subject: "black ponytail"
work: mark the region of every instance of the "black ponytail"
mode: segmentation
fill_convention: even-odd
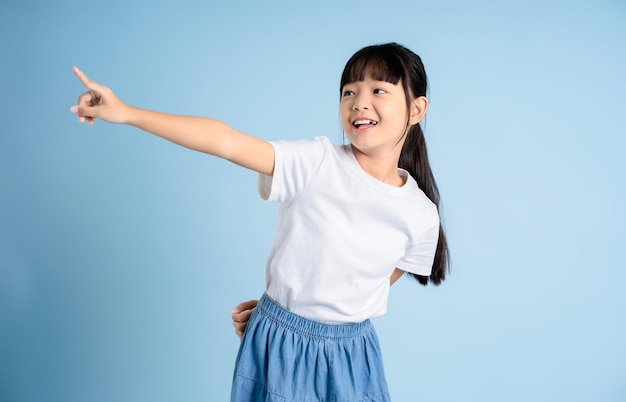
[[[341,79],[340,92],[346,84],[364,80],[367,73],[374,79],[397,84],[401,81],[406,97],[408,111],[414,98],[426,96],[427,84],[427,76],[420,57],[408,49],[396,43],[390,43],[381,45],[370,46],[360,50],[352,56],[345,66]],[[399,167],[408,171],[428,198],[436,205],[439,211],[440,201],[439,191],[430,167],[424,135],[419,122],[408,129],[399,160]],[[431,282],[437,286],[446,278],[446,274],[449,270],[449,251],[445,234],[441,223],[439,229],[439,236],[430,277],[409,273],[420,283],[425,285]]]
[[[419,123],[410,128],[400,155],[399,167],[407,170],[416,181],[419,187],[425,194],[439,209],[440,203],[440,197],[437,185],[429,163],[426,144],[423,132]],[[449,250],[447,245],[447,241],[443,227],[440,222],[439,231],[439,237],[431,273],[430,277],[408,273],[424,286],[430,281],[437,286],[445,279],[449,266]]]

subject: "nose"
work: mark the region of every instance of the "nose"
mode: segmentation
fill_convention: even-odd
[[[370,109],[371,105],[370,100],[367,94],[360,93],[360,94],[354,96],[354,101],[352,109],[355,111],[366,110]]]

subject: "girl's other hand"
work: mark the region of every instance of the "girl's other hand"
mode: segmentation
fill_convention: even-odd
[[[89,91],[79,96],[77,105],[71,107],[71,112],[77,114],[79,123],[86,122],[91,125],[96,118],[112,123],[125,123],[127,119],[127,115],[130,108],[115,96],[110,89],[91,80],[81,71],[77,67],[73,67],[73,72],[81,82]]]
[[[231,317],[235,328],[235,332],[240,339],[241,340],[249,319],[252,313],[258,304],[258,300],[249,300],[241,303],[236,307],[232,310]]]

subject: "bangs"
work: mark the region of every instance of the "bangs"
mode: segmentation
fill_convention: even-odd
[[[395,85],[403,79],[405,68],[398,54],[392,49],[386,46],[371,46],[362,49],[353,55],[346,65],[341,78],[340,91],[347,84],[359,81],[363,81],[368,76],[374,80],[388,82]]]

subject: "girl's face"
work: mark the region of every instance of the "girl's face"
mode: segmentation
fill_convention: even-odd
[[[407,114],[406,96],[401,83],[395,84],[383,81],[376,81],[367,75],[364,80],[346,84],[342,89],[340,105],[340,115],[344,132],[352,144],[358,151],[373,156],[380,153],[388,153],[394,149],[398,151],[402,148],[404,135],[409,121]]]

